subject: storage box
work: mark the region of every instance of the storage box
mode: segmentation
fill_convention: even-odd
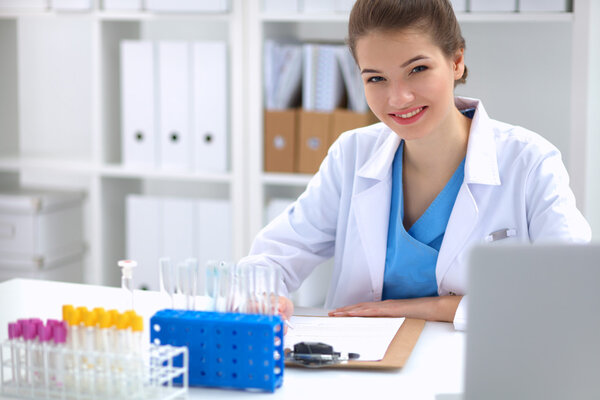
[[[568,0],[519,0],[519,11],[524,12],[564,12],[568,11]]]
[[[92,6],[92,0],[51,0],[51,8],[58,10],[71,11],[84,11],[91,10]]]
[[[376,123],[378,120],[372,112],[360,113],[345,109],[336,109],[332,114],[332,125],[330,133],[328,146],[330,147],[339,136],[342,133],[349,130],[366,126]]]
[[[263,0],[263,9],[265,13],[297,13],[299,10],[299,0]]]
[[[57,258],[50,262],[47,260],[32,260],[22,259],[13,263],[3,260],[0,264],[0,282],[3,281],[16,278],[37,279],[79,283],[83,282],[83,248],[80,248],[78,253]]]
[[[269,111],[265,111],[264,126],[264,171],[269,172],[283,172],[290,173],[294,172],[295,154],[295,145],[297,133],[297,127],[298,111],[294,109],[277,111],[275,110]]]
[[[230,8],[229,0],[146,0],[146,10],[150,11],[163,12],[228,12]]]
[[[0,9],[13,8],[11,9],[44,10],[48,8],[48,0],[0,0]]]
[[[142,0],[103,0],[103,6],[104,10],[125,11],[137,11],[142,9]]]
[[[516,12],[516,0],[470,0],[470,12]]]
[[[27,265],[32,263],[42,268],[60,259],[81,251],[83,247],[83,227],[82,208],[83,192],[67,192],[26,189],[15,189],[17,190],[0,192],[0,268],[4,264],[18,264]]]
[[[301,173],[312,174],[317,172],[321,163],[326,156],[328,148],[332,117],[331,113],[316,112],[301,110],[299,114],[299,122],[297,148],[296,172]]]

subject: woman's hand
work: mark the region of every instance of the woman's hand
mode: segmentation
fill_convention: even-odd
[[[457,308],[463,296],[440,296],[438,297],[429,297],[409,299],[388,300],[377,302],[366,302],[339,308],[329,312],[329,316],[336,317],[405,317],[421,319],[433,321],[453,322]]]
[[[283,320],[289,321],[292,315],[294,310],[294,306],[291,300],[281,295],[278,299],[278,312],[280,316],[281,316]],[[284,334],[286,334],[288,329],[287,324],[284,323]]]

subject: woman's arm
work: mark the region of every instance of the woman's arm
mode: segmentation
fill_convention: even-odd
[[[432,321],[453,322],[457,308],[463,296],[440,296],[438,297],[429,297],[409,299],[400,299],[388,300],[377,302],[367,302],[339,308],[329,312],[329,316],[336,317],[405,317],[421,319]]]

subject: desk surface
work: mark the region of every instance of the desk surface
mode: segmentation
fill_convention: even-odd
[[[423,331],[405,367],[395,371],[319,370],[285,368],[284,383],[274,394],[236,391],[210,388],[190,388],[189,398],[218,399],[222,398],[283,399],[320,399],[324,398],[353,399],[387,399],[434,400],[438,393],[462,393],[465,334],[454,330],[451,323],[427,322]],[[44,319],[61,317],[61,308],[64,303],[76,306],[115,308],[122,310],[129,308],[130,298],[119,288],[32,280],[14,279],[0,283],[0,342],[7,338],[7,323],[22,318],[38,317]],[[144,317],[145,325],[155,311],[169,306],[167,299],[157,292],[135,291],[135,310]]]

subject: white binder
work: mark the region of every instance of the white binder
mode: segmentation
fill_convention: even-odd
[[[519,11],[526,12],[566,12],[568,8],[568,0],[519,0]]]
[[[228,132],[227,125],[228,95],[228,82],[227,47],[225,42],[219,41],[212,42],[197,42],[193,44],[193,112],[193,133],[195,144],[195,169],[199,171],[226,172],[228,165]]]
[[[167,12],[225,12],[229,10],[229,0],[146,0],[146,9],[150,11]]]
[[[121,46],[121,107],[122,143],[123,165],[137,167],[156,167],[158,146],[155,131],[155,83],[154,44],[146,41],[122,41]]]
[[[92,0],[51,0],[51,8],[59,10],[73,10],[77,11],[86,10],[90,10],[92,7]]]
[[[162,255],[170,258],[174,266],[182,262],[194,254],[195,199],[182,198],[162,198]]]
[[[265,13],[297,13],[299,10],[299,0],[263,0],[263,9]]]
[[[330,112],[340,105],[342,101],[344,93],[344,87],[340,68],[337,61],[336,50],[343,46],[337,45],[303,44],[303,81],[302,96],[303,108],[308,111],[315,111]]]
[[[335,0],[303,0],[302,11],[305,13],[315,14],[318,13],[333,13],[335,10]]]
[[[142,6],[142,0],[103,0],[103,8],[106,10],[131,11],[141,10]]]
[[[0,0],[0,9],[9,8],[19,9],[38,10],[44,10],[48,8],[48,0]]]
[[[209,260],[231,261],[232,257],[232,228],[231,205],[229,200],[209,199],[201,199],[196,201],[197,212],[196,216],[197,244],[197,256],[201,264]]]
[[[160,252],[162,237],[161,236],[162,229],[161,224],[161,202],[159,198],[137,195],[129,195],[126,199],[126,238],[127,248],[126,252],[127,258],[135,260],[139,263],[134,272],[134,288],[147,288],[153,290],[159,290],[158,266],[158,260],[162,255]]]
[[[165,42],[158,42],[158,66],[159,126],[160,148],[160,165],[162,169],[182,171],[191,169],[193,165],[192,160],[192,147],[190,123],[190,91],[189,44],[185,42]]]
[[[516,11],[516,0],[470,0],[470,11],[475,12],[512,12]]]

